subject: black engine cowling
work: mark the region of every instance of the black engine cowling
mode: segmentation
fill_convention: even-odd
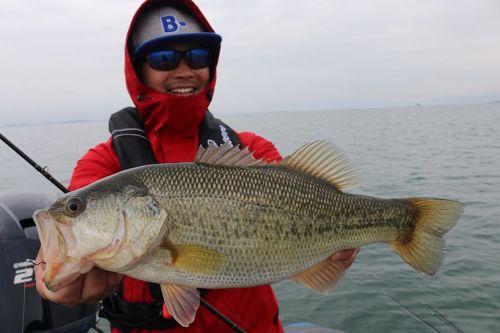
[[[99,304],[83,305],[71,308],[43,300],[36,291],[34,265],[30,260],[35,260],[40,244],[37,231],[32,216],[33,212],[37,209],[46,207],[54,199],[41,194],[13,194],[0,196],[0,324],[0,332],[75,332],[86,332],[96,323]]]

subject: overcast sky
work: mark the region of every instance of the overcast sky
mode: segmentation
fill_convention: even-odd
[[[211,108],[216,114],[259,111],[332,109],[426,105],[481,103],[500,100],[500,0],[201,0],[197,0],[198,5],[223,39],[222,52],[218,69],[218,84]],[[111,113],[131,104],[124,82],[123,65],[124,38],[132,15],[142,0],[2,0],[0,6],[0,87],[2,100],[0,126],[27,122],[34,123],[59,121],[107,119]]]

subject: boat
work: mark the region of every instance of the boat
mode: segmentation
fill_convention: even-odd
[[[40,246],[37,230],[32,217],[34,210],[45,207],[55,199],[43,194],[27,193],[0,195],[0,272],[0,288],[1,292],[0,303],[0,320],[2,332],[43,333],[52,333],[67,332],[76,333],[87,332],[96,325],[98,318],[99,304],[84,304],[71,308],[45,300],[38,294],[35,284],[35,277],[34,262]]]

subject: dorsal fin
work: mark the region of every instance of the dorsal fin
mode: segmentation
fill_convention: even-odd
[[[318,140],[303,146],[295,152],[284,159],[279,166],[293,170],[302,172],[317,178],[322,179],[334,185],[337,189],[341,190],[353,186],[357,183],[357,177],[353,168],[348,160],[340,149],[326,140]]]
[[[206,149],[200,145],[195,158],[195,163],[202,163],[215,165],[236,166],[250,166],[266,165],[270,164],[262,160],[258,160],[253,157],[253,153],[249,151],[248,147],[240,149],[239,145],[233,146],[227,142],[220,146],[215,143],[210,143]]]

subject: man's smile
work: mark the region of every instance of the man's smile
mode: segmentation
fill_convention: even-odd
[[[176,87],[178,88],[174,88],[168,89],[168,93],[174,94],[177,95],[190,95],[195,94],[196,91],[197,93],[197,89],[194,87]]]

